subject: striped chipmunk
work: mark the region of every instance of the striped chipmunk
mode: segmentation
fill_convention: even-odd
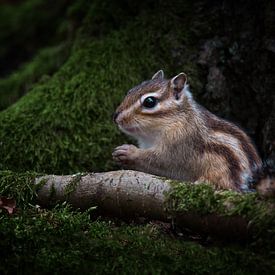
[[[121,131],[137,140],[138,146],[126,144],[117,147],[113,153],[113,158],[117,163],[130,169],[141,171],[173,179],[196,182],[209,182],[219,189],[230,189],[240,191],[249,190],[249,184],[255,172],[261,170],[262,162],[252,142],[245,132],[235,125],[214,115],[196,102],[190,93],[186,74],[181,73],[170,79],[165,79],[163,71],[159,70],[150,80],[143,82],[129,91],[115,113],[113,119]]]

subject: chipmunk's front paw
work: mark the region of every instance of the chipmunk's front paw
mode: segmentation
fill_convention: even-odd
[[[133,167],[137,163],[139,152],[140,149],[133,145],[125,144],[124,145],[118,146],[114,151],[112,154],[114,160],[119,164],[123,166]]]

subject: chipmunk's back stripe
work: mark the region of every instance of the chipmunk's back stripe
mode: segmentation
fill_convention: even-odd
[[[242,179],[241,181],[241,171],[240,162],[239,160],[231,149],[226,146],[220,144],[210,143],[206,143],[204,147],[204,151],[211,154],[216,154],[222,157],[228,164],[229,172],[232,179],[235,185],[239,190]]]
[[[208,111],[207,110],[203,110],[203,114],[204,114],[206,118],[207,126],[208,127],[214,131],[219,131],[217,132],[225,133],[231,135],[239,140],[241,148],[245,153],[247,157],[249,164],[251,170],[253,170],[258,166],[260,166],[261,162],[259,157],[251,141],[248,136],[232,124],[224,120],[220,120],[216,119],[216,117]]]
[[[251,142],[247,136],[239,130],[233,126],[232,128],[232,125],[228,125],[228,122],[223,123],[217,122],[219,121],[214,121],[214,124],[213,121],[210,125],[210,126],[214,131],[218,131],[230,134],[237,138],[239,141],[242,149],[246,154],[248,159],[249,165],[251,169],[255,167],[255,164],[259,164],[259,158]]]

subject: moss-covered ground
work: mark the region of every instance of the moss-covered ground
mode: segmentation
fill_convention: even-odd
[[[1,273],[13,274],[19,271],[25,274],[35,273],[44,274],[54,273],[59,274],[68,273],[77,274],[81,272],[85,274],[104,274],[108,273],[121,274],[144,274],[191,274],[257,274],[261,272],[268,274],[275,271],[275,265],[271,248],[263,247],[263,243],[231,244],[227,243],[201,244],[198,240],[194,242],[186,236],[181,238],[158,223],[136,224],[97,216],[94,206],[84,212],[72,209],[68,204],[60,204],[49,210],[42,209],[35,204],[37,187],[33,184],[36,173],[16,173],[8,171],[0,172],[0,188],[4,196],[16,198],[17,204],[17,209],[14,214],[8,215],[3,209],[0,213],[0,234],[1,260],[0,269]],[[184,184],[174,185],[174,189],[170,196],[169,200],[175,203],[181,196],[181,205],[184,197],[193,212],[205,214],[218,210],[212,205],[222,205],[218,198],[213,198],[214,191],[210,187],[196,186],[191,186]],[[197,195],[199,201],[205,199],[206,193],[208,202],[195,204],[184,192],[187,188],[192,195]],[[176,211],[188,210],[177,203],[172,207]],[[267,240],[263,238],[264,244],[274,245],[274,241],[267,235]],[[241,214],[249,213],[246,207],[239,206]],[[241,198],[243,202],[252,201],[248,198]],[[210,199],[213,203],[208,203]],[[256,213],[255,217],[260,216]]]
[[[81,213],[65,204],[57,206],[50,210],[41,209],[35,205],[36,194],[32,182],[37,173],[51,173],[60,174],[93,171],[104,171],[115,168],[110,156],[113,148],[126,140],[117,130],[111,120],[112,113],[130,87],[148,78],[161,67],[169,76],[183,70],[188,74],[193,90],[200,92],[202,86],[200,78],[201,73],[194,61],[197,50],[195,46],[198,40],[204,38],[216,26],[208,17],[197,19],[189,11],[200,7],[190,1],[173,1],[169,4],[162,0],[156,6],[153,1],[142,1],[138,4],[125,1],[93,1],[89,4],[85,1],[79,0],[67,5],[63,17],[56,13],[53,21],[61,34],[52,39],[50,43],[36,44],[31,58],[8,75],[0,78],[0,96],[1,100],[0,127],[0,195],[15,198],[17,203],[17,212],[9,216],[3,209],[0,215],[0,272],[6,274],[22,273],[27,274],[73,273],[168,274],[174,273],[193,274],[205,273],[238,274],[269,273],[274,272],[274,254],[268,249],[257,252],[248,245],[224,245],[205,247],[198,243],[180,239],[170,234],[165,234],[160,227],[154,224],[140,225],[126,223],[97,217],[93,209]],[[35,40],[35,32],[28,28],[33,23],[25,21],[25,9],[33,10],[39,1],[29,0],[28,4],[20,5],[13,15],[18,22],[25,22],[30,33],[29,37]],[[70,28],[69,37],[64,34],[63,29]],[[19,40],[18,45],[24,46],[25,39]],[[0,19],[4,22],[10,22],[7,16]],[[63,1],[57,1],[62,7]]]

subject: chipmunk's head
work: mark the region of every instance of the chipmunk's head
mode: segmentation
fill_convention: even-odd
[[[164,78],[164,72],[161,70],[154,74],[151,80],[145,81],[130,90],[114,114],[114,120],[122,131],[131,136],[138,139],[143,137],[147,137],[151,135],[155,135],[161,131],[166,125],[170,125],[176,118],[176,114],[183,111],[190,103],[192,96],[188,89],[186,74],[181,73],[171,79],[168,80]]]

